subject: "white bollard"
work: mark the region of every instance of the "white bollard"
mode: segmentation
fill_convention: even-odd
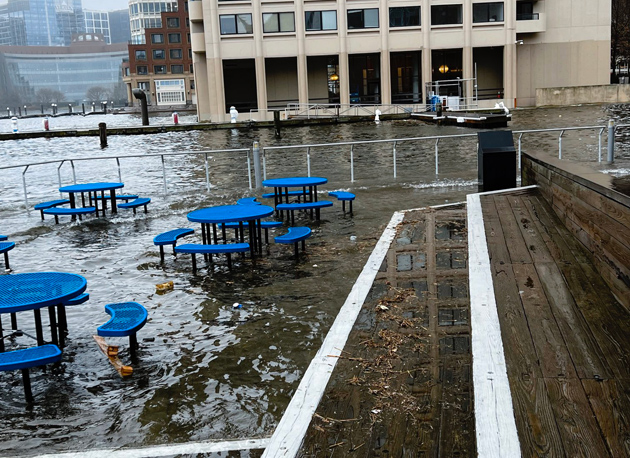
[[[237,122],[238,112],[234,106],[231,106],[230,109],[230,115],[231,123],[235,123]]]
[[[381,122],[380,121],[381,110],[377,109],[375,111],[375,116],[374,121],[377,123]]]
[[[172,119],[174,124],[177,125],[179,121],[178,117],[178,113],[176,112],[175,111],[172,115]]]
[[[18,131],[18,118],[14,116],[14,117],[11,118],[12,131],[13,133],[17,133]]]

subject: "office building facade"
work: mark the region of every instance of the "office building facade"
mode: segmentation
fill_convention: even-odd
[[[138,88],[144,91],[150,104],[161,106],[196,104],[195,87],[192,65],[192,53],[191,49],[187,6],[188,2],[184,0],[180,0],[171,4],[167,4],[167,11],[161,11],[159,19],[159,27],[144,27],[144,38],[133,40],[141,43],[133,43],[129,45],[129,60],[123,64],[123,80],[127,87],[129,105],[133,105],[137,102],[132,95],[132,90]],[[135,13],[131,13],[130,17],[132,24],[132,35],[134,30],[133,22],[137,20]],[[153,9],[158,8],[154,4]],[[130,1],[130,11],[132,6]]]
[[[131,29],[131,44],[145,44],[145,29],[152,28],[160,28],[163,26],[162,21],[162,13],[173,13],[178,11],[178,1],[157,2],[146,0],[129,0],[129,17]]]
[[[86,33],[94,33],[103,35],[107,44],[118,43],[128,43],[131,39],[129,13],[127,9],[115,11],[102,11],[84,10],[85,26]]]
[[[503,101],[507,107],[534,105],[536,88],[608,84],[609,78],[611,0],[510,0],[493,2],[473,0],[281,0],[241,0],[237,1],[197,0],[189,3],[193,55],[199,120],[227,121],[231,104],[243,111],[255,110],[257,119],[270,119],[270,110],[296,103],[304,105],[318,103],[409,105],[426,102],[441,81],[464,80],[454,86],[445,83],[441,93],[465,100],[478,99],[479,106],[491,106]]]

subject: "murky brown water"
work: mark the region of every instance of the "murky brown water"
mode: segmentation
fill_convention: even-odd
[[[205,206],[232,203],[249,192],[245,156],[227,153],[215,154],[210,161],[211,192],[206,192],[204,163],[200,157],[182,156],[166,158],[168,195],[163,194],[162,167],[160,159],[121,159],[124,190],[153,198],[148,215],[121,211],[116,217],[104,219],[87,218],[83,223],[41,221],[38,213],[24,211],[21,170],[3,170],[0,185],[0,231],[18,244],[11,254],[11,264],[15,272],[50,270],[79,273],[87,278],[91,301],[68,311],[70,334],[60,367],[33,371],[32,380],[36,402],[32,410],[24,407],[20,373],[0,373],[4,389],[0,391],[0,455],[17,456],[96,448],[129,447],[202,440],[265,437],[271,435],[303,373],[320,344],[393,211],[463,200],[468,192],[476,192],[476,140],[463,141],[447,140],[440,142],[440,176],[434,176],[434,142],[401,143],[397,146],[398,178],[394,180],[391,145],[355,147],[355,182],[351,184],[349,146],[311,151],[311,174],[330,178],[322,190],[349,189],[357,195],[353,217],[342,213],[340,204],[322,211],[322,221],[299,220],[314,229],[305,255],[295,262],[291,246],[270,244],[264,257],[255,261],[239,259],[231,273],[222,261],[209,271],[204,264],[198,276],[192,276],[190,256],[167,257],[163,267],[151,239],[160,232],[179,227],[199,228],[185,219],[188,212]],[[0,164],[7,165],[68,158],[248,147],[257,139],[265,146],[407,137],[476,132],[462,128],[429,126],[415,121],[389,122],[286,129],[281,140],[274,139],[272,130],[169,133],[149,136],[110,136],[107,150],[100,150],[97,138],[45,139],[1,143]],[[143,304],[149,310],[149,321],[138,334],[141,346],[133,377],[124,380],[113,370],[92,339],[97,327],[108,319],[103,307],[108,303],[134,300]],[[514,111],[512,130],[584,125],[604,125],[609,116],[627,123],[630,117],[626,106],[582,107]],[[31,166],[26,174],[30,203],[57,198],[57,165]],[[305,152],[271,152],[267,159],[268,176],[306,175]],[[597,160],[597,131],[564,134],[563,157]],[[74,162],[77,181],[119,181],[115,160]],[[552,149],[557,152],[557,134],[523,138],[523,149]],[[618,168],[630,168],[630,152],[622,132],[618,134]],[[139,118],[109,115],[106,122],[140,124]],[[173,280],[175,290],[157,295],[155,285]],[[62,183],[72,183],[72,170],[68,162],[61,167]],[[128,362],[127,339],[107,339],[121,346],[123,361]],[[96,116],[78,119],[83,123],[103,121]],[[29,338],[20,338],[18,344],[33,345]],[[29,314],[20,320],[25,326],[32,320]],[[234,310],[235,301],[244,305]]]

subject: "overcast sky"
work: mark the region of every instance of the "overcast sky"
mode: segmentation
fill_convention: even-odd
[[[95,10],[110,11],[124,9],[128,8],[128,0],[82,0],[82,4],[85,9]],[[0,0],[0,5],[6,4],[8,0]]]

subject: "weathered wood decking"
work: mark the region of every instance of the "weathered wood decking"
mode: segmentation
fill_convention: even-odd
[[[354,456],[358,457],[389,456],[393,457],[476,456],[471,367],[466,226],[466,213],[462,206],[447,209],[414,211],[406,214],[352,331],[330,382],[313,418],[298,456]]]
[[[523,456],[612,457],[630,456],[630,314],[615,298],[595,268],[580,242],[569,232],[541,196],[536,190],[526,193],[483,195],[481,199],[503,342],[518,434]]]

